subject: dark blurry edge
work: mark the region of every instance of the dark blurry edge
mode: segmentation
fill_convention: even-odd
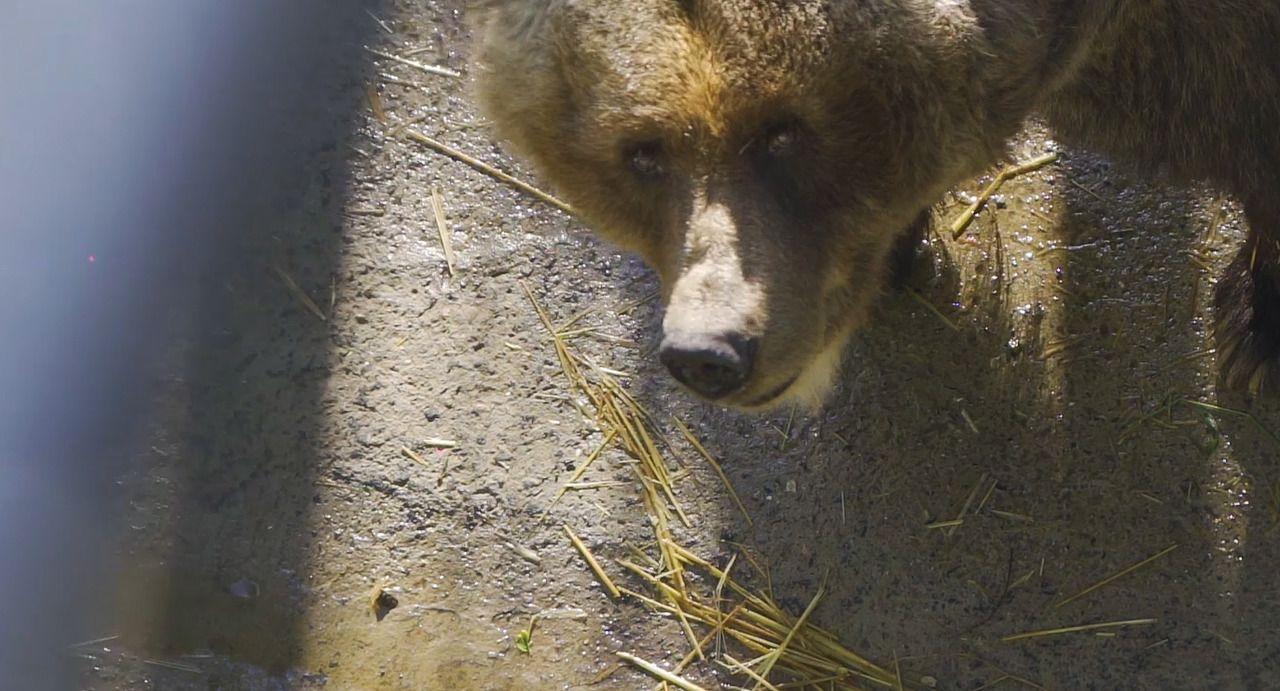
[[[0,258],[0,287],[6,296],[0,312],[0,594],[0,689],[78,689],[78,669],[67,646],[87,634],[88,598],[101,580],[110,579],[110,543],[118,530],[123,502],[116,482],[129,456],[115,451],[135,443],[150,392],[144,382],[165,344],[156,342],[165,300],[193,272],[213,276],[237,258],[235,231],[260,231],[263,225],[243,224],[245,203],[257,189],[308,177],[295,163],[306,157],[292,131],[352,117],[325,111],[332,65],[367,60],[361,48],[377,29],[362,3],[285,1],[270,3],[167,3],[149,0],[97,7],[86,35],[66,36],[66,19],[86,9],[73,0],[7,8],[9,26],[27,29],[26,42],[0,41],[0,63],[8,64],[7,78],[28,69],[73,103],[82,100],[81,88],[116,88],[102,79],[118,79],[124,93],[146,93],[133,74],[92,73],[95,84],[79,84],[73,58],[67,71],[49,71],[49,56],[25,52],[30,45],[46,45],[56,56],[82,51],[110,60],[114,45],[135,51],[141,41],[161,50],[208,47],[212,64],[202,73],[168,75],[188,82],[164,93],[193,95],[189,102],[142,99],[135,104],[139,123],[171,119],[194,136],[147,149],[134,165],[78,171],[130,192],[111,201],[154,200],[152,209],[92,208],[77,197],[76,180],[44,179],[39,184],[65,187],[66,207],[23,207],[21,198],[3,199],[25,171],[38,176],[43,162],[35,155],[59,156],[63,151],[26,151],[3,145],[7,137],[77,137],[50,117],[46,131],[0,133],[0,199],[8,209],[0,233],[8,259]],[[339,237],[330,232],[328,261],[336,267]],[[116,262],[98,261],[93,248],[111,248]],[[62,105],[34,101],[4,105],[32,109]],[[128,109],[120,122],[133,123]]]

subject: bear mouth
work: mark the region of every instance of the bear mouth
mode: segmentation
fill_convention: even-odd
[[[744,407],[751,408],[759,408],[767,406],[781,397],[799,379],[799,374],[793,376],[777,387],[769,391],[763,395],[755,398],[743,404]]]

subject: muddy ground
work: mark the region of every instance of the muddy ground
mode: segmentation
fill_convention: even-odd
[[[1059,161],[1008,183],[959,242],[946,229],[984,180],[967,182],[937,208],[936,227],[907,292],[887,297],[877,320],[852,346],[839,390],[821,414],[741,415],[704,406],[677,389],[655,363],[655,279],[638,261],[599,243],[569,216],[403,136],[411,128],[536,183],[527,168],[504,154],[469,97],[467,32],[460,0],[370,4],[369,26],[342,38],[464,74],[451,79],[383,58],[333,67],[331,108],[306,129],[302,181],[282,180],[228,236],[238,258],[173,297],[164,358],[156,364],[154,412],[124,486],[117,590],[96,641],[77,646],[85,689],[654,689],[653,681],[615,659],[620,649],[669,667],[690,649],[677,625],[630,600],[611,601],[561,531],[571,525],[621,582],[643,590],[611,561],[654,537],[625,454],[610,447],[582,479],[599,485],[556,496],[603,436],[574,406],[549,339],[521,285],[561,321],[586,312],[573,346],[598,363],[627,373],[626,385],[646,407],[685,419],[724,466],[754,522],[749,527],[712,471],[680,443],[671,462],[690,471],[676,489],[693,525],[678,534],[698,554],[718,560],[746,548],[769,573],[749,580],[798,615],[826,576],[828,593],[813,616],[852,650],[884,665],[898,664],[910,688],[1280,689],[1280,499],[1276,405],[1219,393],[1206,323],[1212,282],[1242,237],[1239,209],[1210,190],[1173,190],[1057,144],[1035,127],[1016,145],[1016,161],[1059,150]],[[708,662],[687,675],[705,688],[750,684]],[[1147,619],[1151,622],[1008,641],[1005,636],[1066,626]],[[450,273],[433,214],[432,191],[438,191],[457,264]],[[1060,601],[1173,546],[1174,550],[1071,603]],[[516,636],[540,613],[528,655],[516,649]],[[381,613],[370,602],[382,587],[399,605]]]

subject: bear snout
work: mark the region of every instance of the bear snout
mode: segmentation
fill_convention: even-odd
[[[730,331],[678,331],[665,333],[660,349],[660,360],[675,379],[699,395],[710,400],[719,400],[744,388],[751,377],[760,339]]]

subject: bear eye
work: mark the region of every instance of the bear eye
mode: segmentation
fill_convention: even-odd
[[[800,137],[800,127],[794,121],[771,126],[765,133],[765,143],[767,152],[773,156],[782,155],[795,146]]]
[[[629,168],[637,175],[644,178],[654,178],[660,176],[665,172],[662,164],[661,145],[656,142],[648,142],[628,147],[625,151],[625,157]]]

